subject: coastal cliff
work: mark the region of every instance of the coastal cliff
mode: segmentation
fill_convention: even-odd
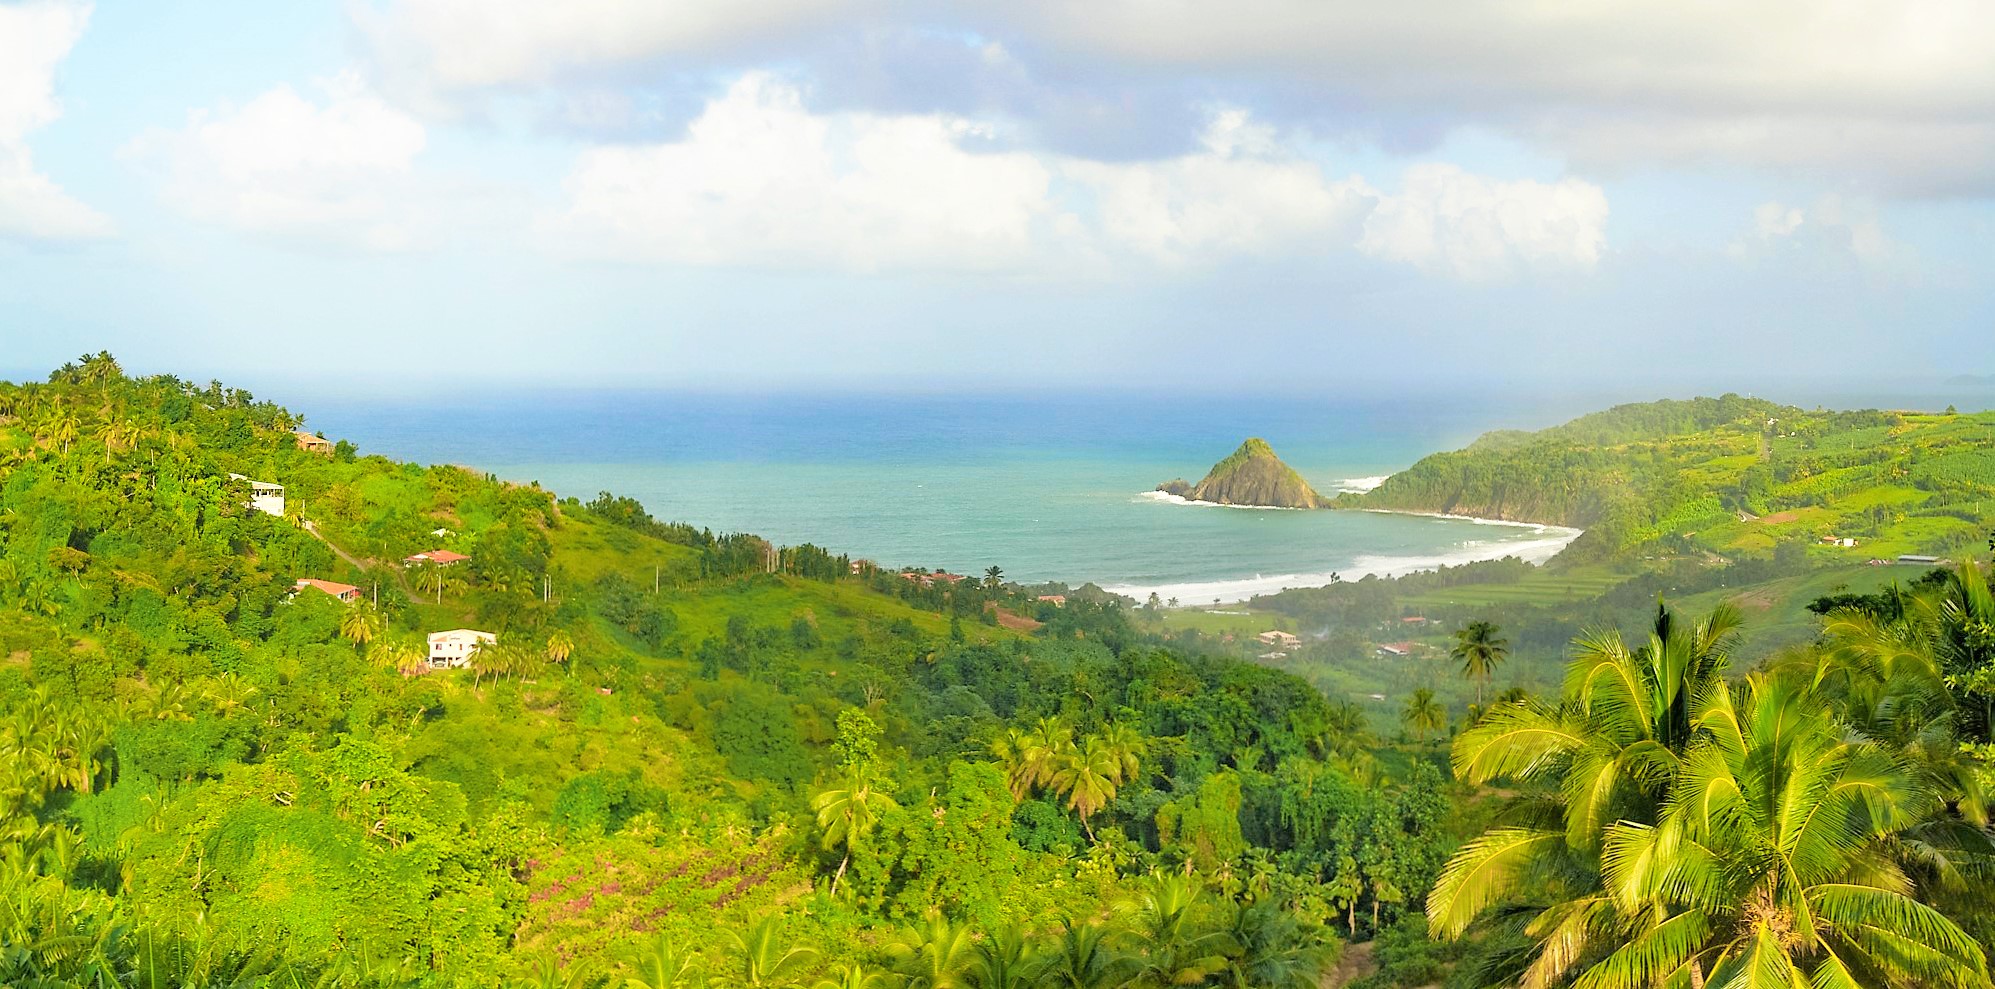
[[[1280,460],[1269,445],[1261,438],[1250,438],[1230,455],[1216,464],[1196,486],[1179,479],[1160,485],[1157,490],[1191,500],[1225,505],[1278,508],[1319,508],[1328,506],[1329,501],[1319,494],[1296,472]]]

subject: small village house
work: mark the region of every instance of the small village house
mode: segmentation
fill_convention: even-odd
[[[282,485],[271,482],[253,480],[242,474],[231,473],[227,476],[233,480],[240,480],[248,482],[252,496],[245,506],[275,517],[283,517],[285,513],[285,490]]]
[[[1281,630],[1270,630],[1257,634],[1256,639],[1263,644],[1285,650],[1294,647],[1301,641],[1299,636]]]
[[[330,457],[334,452],[335,448],[333,442],[326,438],[301,430],[294,430],[295,441],[298,449],[308,452]]]
[[[463,668],[469,665],[470,657],[479,647],[496,643],[495,633],[469,629],[456,629],[428,634],[428,661],[430,669]]]
[[[443,549],[437,549],[417,553],[405,558],[403,562],[408,566],[416,566],[424,564],[429,564],[439,566],[449,566],[468,561],[470,556]]]
[[[350,603],[360,600],[362,593],[358,586],[330,581],[308,578],[301,578],[295,582],[295,591],[301,591],[309,588],[318,590],[332,596],[343,603]]]
[[[1841,537],[1833,535],[1826,535],[1821,538],[1821,542],[1826,545],[1835,546],[1845,548],[1851,548],[1857,546],[1857,539],[1850,537]]]
[[[1040,595],[1035,599],[1040,602],[1050,603],[1056,607],[1064,607],[1066,600],[1065,595],[1053,594]]]
[[[1381,644],[1377,647],[1377,651],[1380,656],[1400,657],[1407,657],[1413,654],[1417,647],[1416,643],[1410,642],[1393,642]]]

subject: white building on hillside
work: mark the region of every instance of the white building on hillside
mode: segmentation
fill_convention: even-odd
[[[247,481],[251,491],[251,498],[246,506],[276,517],[283,517],[285,512],[285,490],[282,485],[271,482],[253,480],[244,475],[232,473],[228,475],[230,479]]]
[[[468,666],[470,657],[479,647],[496,643],[496,635],[488,632],[468,629],[457,629],[432,633],[427,636],[429,652],[429,665],[431,669],[460,668]]]

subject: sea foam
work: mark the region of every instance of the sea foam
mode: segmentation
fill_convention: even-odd
[[[1177,598],[1182,604],[1240,603],[1257,596],[1289,589],[1318,587],[1333,583],[1333,576],[1348,582],[1370,576],[1389,577],[1480,561],[1515,556],[1532,563],[1541,563],[1556,555],[1581,534],[1581,529],[1482,519],[1462,520],[1532,530],[1531,538],[1512,540],[1468,540],[1452,551],[1420,555],[1361,555],[1336,571],[1260,574],[1249,577],[1171,582],[1154,584],[1124,583],[1103,584],[1105,590],[1143,601],[1153,592],[1161,599]]]

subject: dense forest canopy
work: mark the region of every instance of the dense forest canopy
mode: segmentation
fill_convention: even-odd
[[[404,465],[304,431],[295,413],[221,384],[128,375],[105,353],[0,392],[0,984],[28,986],[1026,986],[1315,986],[1361,976],[1368,985],[1987,985],[1991,841],[1985,796],[1995,784],[1995,606],[1974,560],[1908,587],[1825,602],[1813,642],[1774,656],[1735,655],[1737,614],[1659,612],[1639,638],[1593,629],[1570,646],[1564,682],[1533,693],[1505,679],[1515,640],[1492,622],[1463,623],[1450,656],[1479,698],[1464,708],[1412,690],[1392,728],[1211,636],[1161,634],[1154,612],[1086,589],[1022,588],[1002,576],[888,570],[829,551],[659,520],[637,502],[606,493],[585,502],[458,467]],[[1560,442],[1652,442],[1760,416],[1761,408],[1690,407],[1608,413]],[[1951,427],[1914,421],[1924,444]],[[1818,442],[1857,426],[1828,418]]]

